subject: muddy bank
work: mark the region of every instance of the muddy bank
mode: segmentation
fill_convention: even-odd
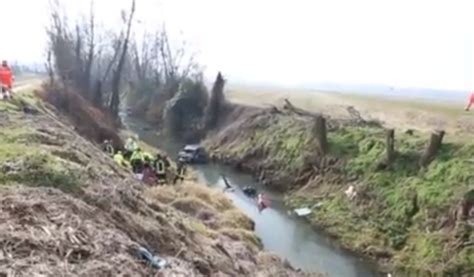
[[[71,276],[102,276],[106,275],[161,276],[303,276],[275,256],[263,252],[251,229],[251,222],[227,200],[211,191],[191,183],[176,188],[164,187],[159,191],[147,188],[135,180],[130,172],[118,166],[95,145],[75,131],[72,121],[28,92],[22,92],[14,102],[0,102],[0,148],[2,167],[0,174],[0,193],[2,197],[0,204],[1,256],[0,275],[31,276],[35,274],[58,276],[66,273]],[[167,260],[171,266],[160,270],[151,267],[138,256],[138,247],[143,247]],[[215,211],[225,211],[223,216]],[[173,198],[165,199],[166,194]]]
[[[205,143],[214,159],[250,173],[271,188],[286,192],[287,205],[291,207],[310,207],[316,204],[322,205],[307,218],[310,222],[330,233],[346,247],[379,260],[391,268],[422,274],[445,274],[468,275],[474,272],[473,229],[473,203],[471,197],[474,179],[473,165],[471,160],[474,155],[474,143],[459,144],[445,143],[432,163],[425,168],[420,168],[419,161],[428,141],[428,134],[396,131],[396,159],[387,167],[380,166],[385,156],[386,131],[375,124],[363,124],[359,122],[339,121],[328,118],[328,131],[329,153],[322,155],[315,140],[317,133],[314,128],[314,119],[277,108],[264,109],[235,106],[232,112],[226,115],[217,131],[210,135]],[[344,192],[352,185],[357,194],[349,199]]]

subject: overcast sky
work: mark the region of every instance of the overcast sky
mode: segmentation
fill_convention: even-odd
[[[137,0],[138,17],[144,22],[141,27],[155,25],[164,20],[171,36],[186,39],[192,49],[198,53],[199,61],[207,67],[207,75],[213,75],[218,70],[222,70],[229,79],[291,85],[329,81],[334,82],[380,83],[389,85],[452,89],[474,89],[474,1],[466,0],[263,0]],[[1,29],[0,58],[27,62],[43,60],[45,39],[44,26],[47,21],[47,0],[0,0],[5,29]],[[95,0],[98,13],[105,25],[119,22],[120,9],[128,7],[131,0]],[[87,0],[63,0],[71,13],[76,13],[89,5]]]

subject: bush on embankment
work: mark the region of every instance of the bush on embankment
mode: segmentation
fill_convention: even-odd
[[[434,161],[426,168],[419,168],[419,159],[428,142],[428,135],[416,133],[412,135],[403,133],[396,133],[396,158],[389,168],[383,170],[379,165],[385,154],[385,130],[381,128],[329,122],[328,138],[330,145],[330,154],[322,157],[314,140],[313,123],[308,118],[267,110],[236,107],[238,114],[231,114],[226,126],[206,142],[213,157],[253,173],[258,177],[262,177],[268,185],[289,192],[286,203],[292,207],[310,207],[317,203],[322,203],[322,207],[316,210],[309,218],[313,224],[324,227],[328,232],[336,237],[347,247],[388,262],[398,268],[413,271],[420,270],[425,273],[465,274],[474,273],[473,217],[474,201],[471,196],[474,189],[474,142],[460,143],[444,143]],[[352,184],[358,193],[352,201],[343,193]]]

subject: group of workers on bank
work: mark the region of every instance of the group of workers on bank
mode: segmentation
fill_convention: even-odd
[[[171,164],[167,156],[159,153],[153,156],[153,155],[141,149],[138,144],[138,136],[134,136],[127,139],[123,151],[121,150],[116,151],[111,140],[105,140],[102,145],[103,151],[113,158],[116,163],[127,168],[131,168],[136,177],[141,180],[150,185],[167,183],[169,173]],[[177,164],[177,170],[173,180],[173,184],[177,183],[177,181],[183,181],[186,173],[186,166],[183,161],[179,160]]]
[[[131,168],[136,177],[149,185],[158,184],[163,184],[167,183],[169,170],[171,165],[167,156],[158,153],[154,156],[140,148],[138,144],[138,136],[136,135],[127,139],[123,148],[123,151],[121,150],[116,151],[111,140],[105,140],[102,145],[102,150],[110,156],[119,165],[127,168]],[[244,194],[251,198],[256,198],[257,202],[257,207],[260,213],[261,212],[270,206],[270,201],[264,193],[258,193],[255,187],[248,186],[243,189]],[[186,173],[186,164],[184,160],[178,159],[176,173],[172,183],[175,184],[179,181],[183,181]],[[234,190],[225,176],[222,176],[226,186],[226,190]]]

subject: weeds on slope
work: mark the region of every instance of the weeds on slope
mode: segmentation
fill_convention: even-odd
[[[464,272],[474,260],[473,250],[463,250],[461,237],[472,231],[457,226],[458,221],[453,214],[460,204],[464,195],[473,190],[474,178],[474,143],[459,144],[447,143],[443,145],[435,160],[425,169],[419,167],[418,162],[429,136],[402,134],[396,136],[397,157],[389,169],[381,170],[377,168],[378,163],[385,155],[385,132],[381,129],[344,127],[329,134],[333,154],[345,160],[344,173],[348,176],[357,177],[355,184],[359,193],[358,199],[351,201],[342,193],[347,186],[342,184],[325,196],[323,208],[310,219],[315,223],[325,225],[331,233],[336,234],[346,246],[380,258],[393,256],[395,264],[406,269],[421,269],[433,272]],[[297,194],[288,202],[295,207],[304,203],[308,205],[322,200],[303,197]],[[324,186],[324,184],[314,184],[314,186]],[[316,193],[321,190],[315,189]]]

